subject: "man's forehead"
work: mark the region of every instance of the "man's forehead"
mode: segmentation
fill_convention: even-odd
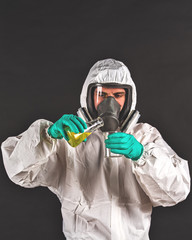
[[[100,91],[108,93],[110,92],[114,93],[115,92],[125,92],[125,89],[121,88],[109,88],[103,87],[101,86],[100,88],[100,86],[96,88],[97,93],[99,91],[100,93]]]

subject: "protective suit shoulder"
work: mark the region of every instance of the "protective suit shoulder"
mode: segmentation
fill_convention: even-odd
[[[36,121],[24,132],[18,136],[12,137],[7,138],[1,145],[4,164],[6,170],[9,177],[13,182],[17,184],[25,187],[48,186],[56,187],[57,181],[58,176],[59,178],[59,172],[55,174],[56,169],[64,169],[64,163],[59,159],[57,153],[60,149],[60,144],[58,140],[53,139],[49,137],[47,133],[47,129],[52,123],[46,120],[41,119]],[[62,147],[65,148],[65,146]]]
[[[147,123],[138,123],[130,130],[130,134],[131,133],[133,134],[139,132],[144,135],[149,134],[160,135],[160,133],[156,128],[151,125]]]

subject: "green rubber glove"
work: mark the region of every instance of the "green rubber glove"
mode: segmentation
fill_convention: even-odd
[[[66,132],[65,133],[65,128],[68,127],[70,128],[71,132],[77,133],[81,132],[82,134],[87,127],[87,126],[83,119],[81,119],[81,118],[71,114],[65,114],[57,121],[52,125],[50,126],[48,130],[48,134],[53,138],[57,139],[61,139],[63,138],[68,141],[69,139]]]
[[[123,155],[128,158],[133,160],[134,161],[138,160],[142,155],[144,150],[143,145],[136,140],[134,136],[126,133],[121,132],[117,132],[109,135],[108,134],[108,139],[105,140],[106,146],[106,148],[110,148],[112,153],[122,154]]]

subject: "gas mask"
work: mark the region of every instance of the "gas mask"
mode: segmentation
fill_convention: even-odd
[[[119,126],[119,118],[120,110],[121,106],[120,105],[114,98],[115,97],[109,96],[100,103],[97,108],[98,116],[102,118],[104,122],[104,126],[100,128],[103,132],[107,132],[116,131]]]
[[[87,109],[92,119],[98,118],[97,117],[101,114],[102,114],[100,108],[98,113],[98,107],[102,101],[107,100],[108,97],[114,97],[114,99],[117,103],[117,99],[115,95],[107,94],[107,92],[102,88],[115,89],[124,89],[125,93],[124,103],[123,108],[121,103],[121,107],[120,111],[116,116],[117,119],[118,117],[119,125],[120,128],[122,124],[129,114],[130,112],[132,101],[132,87],[128,85],[123,85],[112,83],[114,84],[100,84],[94,83],[89,85],[87,93]]]

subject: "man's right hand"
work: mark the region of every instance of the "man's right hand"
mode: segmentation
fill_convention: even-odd
[[[65,128],[68,127],[70,128],[70,131],[75,133],[84,132],[84,128],[85,130],[87,127],[87,126],[83,119],[81,119],[81,118],[71,114],[65,114],[57,121],[52,125],[50,126],[48,130],[48,134],[53,138],[57,139],[61,139],[63,138],[68,141],[69,139],[66,132],[65,133]]]

